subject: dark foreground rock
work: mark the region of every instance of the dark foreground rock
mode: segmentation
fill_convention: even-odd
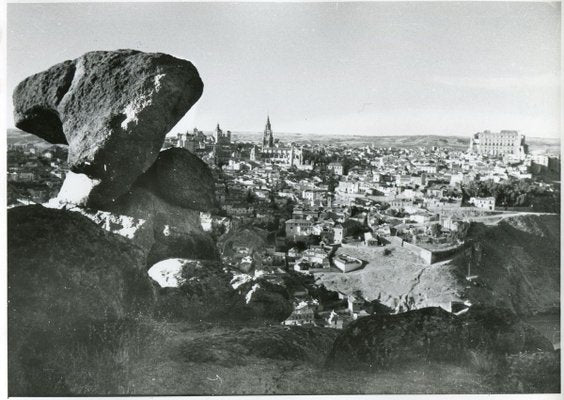
[[[173,357],[174,360],[199,364],[207,363],[230,367],[249,364],[254,362],[258,359],[269,359],[273,365],[278,360],[285,360],[302,362],[319,365],[323,364],[324,356],[329,350],[335,338],[338,334],[337,330],[326,328],[301,326],[285,327],[278,325],[264,327],[254,327],[225,329],[225,332],[215,333],[189,340],[182,341]]]
[[[478,276],[465,291],[467,298],[474,304],[486,304],[508,309],[520,316],[527,316],[551,312],[555,309],[559,309],[561,300],[560,283],[560,215],[522,215],[504,219],[493,227],[474,222],[470,227],[467,239],[468,244],[463,251],[454,257],[452,264],[458,269],[457,274],[461,282],[466,282],[465,278],[470,264],[472,275]]]
[[[561,393],[561,357],[560,350],[552,352],[543,352],[527,353],[509,356],[507,360],[507,368],[504,372],[507,377],[506,387],[508,392],[513,391],[524,393]]]
[[[87,175],[93,182],[87,205],[95,208],[109,203],[127,190],[137,177],[151,166],[156,159],[167,132],[173,127],[201,96],[203,89],[203,84],[196,69],[190,62],[159,53],[144,53],[132,50],[89,52],[76,59],[58,64],[21,82],[16,88],[13,96],[15,125],[22,130],[32,133],[50,142],[69,145],[69,165],[73,172]]]
[[[258,321],[281,322],[289,316],[293,309],[289,296],[285,288],[265,281],[244,285],[235,289],[231,283],[234,276],[218,262],[198,260],[169,259],[155,265],[149,270],[149,274],[162,286],[158,291],[156,313],[157,317],[170,320],[187,321]]]
[[[145,174],[139,177],[136,186],[143,187],[147,189],[172,205],[195,210],[210,211],[217,208],[215,192],[214,178],[208,166],[199,158],[185,149],[179,148],[171,148],[161,152],[154,163]]]
[[[507,309],[499,309],[475,306],[466,314],[456,316],[436,307],[425,308],[394,315],[377,315],[361,318],[348,325],[336,340],[327,360],[329,366],[358,369],[377,369],[413,361],[447,361],[452,362],[467,361],[471,355],[481,354],[498,360],[506,355],[529,351],[553,351],[553,345],[532,327],[522,322]]]
[[[328,358],[328,364],[337,367],[358,369],[369,368],[381,368],[398,363],[424,359],[452,361],[460,357],[463,346],[459,325],[456,321],[456,317],[440,308],[427,308],[394,315],[383,315],[360,318],[349,325],[336,340]]]
[[[199,211],[180,207],[169,203],[154,193],[136,184],[129,192],[122,196],[107,210],[113,213],[146,220],[153,229],[153,244],[147,251],[147,268],[160,261],[169,258],[181,258],[211,260],[218,260],[218,253],[215,243],[209,234],[203,231],[201,224]]]
[[[470,308],[468,312],[460,316],[459,320],[462,324],[462,333],[466,343],[466,348],[487,353],[510,354],[516,354],[521,352],[552,351],[554,348],[551,342],[532,326],[521,321],[519,317],[508,309],[476,305]]]
[[[122,239],[103,230],[87,218],[77,213],[44,208],[40,206],[16,207],[8,211],[8,308],[9,390],[11,395],[42,395],[69,394],[65,378],[73,374],[73,359],[80,358],[89,359],[106,346],[110,348],[113,335],[125,321],[136,315],[151,311],[153,304],[153,288],[145,273],[142,254]]]

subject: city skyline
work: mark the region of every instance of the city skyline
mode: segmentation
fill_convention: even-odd
[[[8,4],[8,93],[12,92],[19,81],[65,59],[73,59],[90,50],[126,48],[167,53],[192,61],[206,83],[202,98],[170,133],[193,129],[213,129],[217,122],[235,132],[260,132],[268,114],[273,118],[274,132],[342,135],[467,135],[484,130],[517,130],[529,137],[560,137],[560,4],[545,3],[374,3],[155,3]],[[9,100],[7,126],[13,126],[11,104]]]

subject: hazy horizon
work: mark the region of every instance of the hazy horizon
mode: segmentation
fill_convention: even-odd
[[[383,136],[430,135],[467,136],[479,131],[517,130],[528,137],[559,138],[561,112],[560,73],[561,3],[488,2],[361,2],[357,3],[94,3],[8,4],[8,89],[10,93],[22,79],[62,61],[78,57],[87,51],[132,48],[149,52],[162,52],[193,61],[205,84],[203,97],[170,132],[198,129],[210,132],[218,122],[225,131],[260,132],[269,113],[275,132],[335,135]],[[12,104],[9,96],[7,126],[13,127]]]

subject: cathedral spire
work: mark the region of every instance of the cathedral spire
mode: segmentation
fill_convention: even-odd
[[[273,147],[274,143],[273,134],[269,117],[269,115],[267,115],[267,119],[264,131],[263,142],[263,147]]]

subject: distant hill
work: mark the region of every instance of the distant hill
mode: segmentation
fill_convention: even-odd
[[[275,133],[275,138],[287,143],[292,142],[306,144],[345,145],[355,147],[359,147],[369,145],[374,145],[380,147],[429,147],[433,146],[448,147],[456,149],[464,149],[468,147],[469,139],[461,136],[422,135],[414,136],[407,135],[397,136],[389,136],[337,135],[311,134],[291,133]],[[262,140],[262,135],[257,133],[239,132],[234,132],[233,136],[235,140],[249,142],[258,142]]]
[[[275,138],[283,142],[289,143],[294,142],[300,144],[323,144],[346,145],[356,147],[360,147],[372,144],[379,147],[399,147],[403,148],[422,147],[430,147],[435,146],[442,147],[446,147],[458,150],[465,150],[469,147],[470,136],[460,136],[454,135],[450,136],[434,135],[408,135],[390,136],[338,135],[312,134],[290,133],[275,132]],[[534,151],[547,152],[553,154],[560,154],[560,138],[549,138],[527,137],[526,142],[529,146],[529,151]],[[261,142],[262,138],[262,133],[250,132],[233,132],[233,136],[236,141],[247,142]]]
[[[534,152],[544,152],[556,155],[560,154],[560,148],[561,144],[560,142],[560,138],[543,138],[529,137],[531,138],[526,138],[526,142],[529,147],[529,151]]]
[[[7,128],[7,145],[14,145],[35,144],[36,146],[48,148],[54,145],[34,135],[17,129]]]
[[[309,144],[313,145],[317,144],[358,147],[369,145],[374,145],[378,147],[396,147],[405,148],[438,146],[459,150],[464,150],[468,148],[470,136],[414,135],[387,136],[337,135],[275,132],[275,138],[285,143]],[[542,152],[553,154],[560,154],[560,138],[543,138],[527,137],[526,141],[529,146],[529,151]],[[37,145],[52,146],[49,143],[33,135],[17,129],[7,129],[8,144],[36,143]],[[234,141],[260,143],[262,140],[262,133],[254,132],[232,132]],[[204,132],[209,136],[212,132]]]

